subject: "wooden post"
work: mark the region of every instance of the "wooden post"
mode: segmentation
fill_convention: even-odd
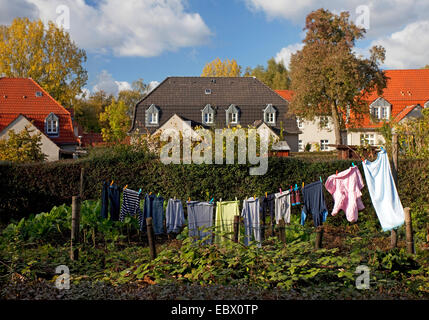
[[[238,243],[239,235],[239,228],[240,220],[240,216],[236,215],[238,216],[234,216],[234,236],[233,241],[236,243]]]
[[[80,199],[84,200],[83,199],[83,195],[84,183],[84,167],[81,167],[80,182]]]
[[[78,253],[79,255],[78,249],[73,246],[78,243],[79,243],[79,237],[80,215],[80,198],[77,196],[73,196],[72,199],[72,216],[71,237],[71,244],[70,259],[73,261],[78,259]]]
[[[407,245],[407,252],[411,254],[413,254],[415,253],[414,246],[413,233],[412,226],[412,222],[411,217],[410,208],[406,208],[404,209],[405,215],[406,237]]]
[[[149,244],[150,255],[152,260],[156,258],[156,250],[155,243],[153,226],[151,217],[150,217],[146,219],[147,229],[148,244]]]
[[[392,137],[392,174],[395,184],[395,185],[398,190],[398,172],[397,174],[398,166],[398,145],[397,134],[393,132]],[[392,229],[391,234],[391,249],[396,248],[397,246],[398,237],[396,229]]]
[[[279,224],[280,240],[284,243],[286,243],[285,230],[285,223],[283,219],[280,219]]]
[[[315,249],[321,249],[322,247],[323,236],[324,230],[322,226],[320,226],[316,228],[316,234]]]

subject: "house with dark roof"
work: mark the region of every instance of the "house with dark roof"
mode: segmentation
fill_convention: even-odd
[[[70,113],[54,99],[36,82],[30,78],[6,78],[0,78],[0,139],[7,139],[9,130],[13,130],[17,133],[21,131],[28,125],[33,132],[32,134],[41,133],[42,139],[42,151],[47,157],[47,161],[54,161],[63,158],[71,158],[75,152],[78,145],[78,140],[73,131],[72,121]]]
[[[172,127],[179,129],[189,126],[193,128],[200,126],[204,128],[215,128],[219,129],[229,127],[240,126],[245,128],[249,126],[267,129],[274,138],[278,140],[282,130],[284,139],[290,147],[292,152],[298,151],[298,135],[300,131],[297,127],[296,116],[288,114],[289,102],[259,80],[253,77],[168,77],[163,82],[136,105],[131,128],[128,133],[153,134]]]

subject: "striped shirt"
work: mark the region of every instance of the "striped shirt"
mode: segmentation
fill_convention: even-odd
[[[142,224],[143,216],[140,206],[141,193],[138,192],[130,189],[125,189],[123,193],[123,202],[121,208],[120,217],[120,221],[122,222],[127,214],[133,216],[138,215],[138,221],[140,226]]]

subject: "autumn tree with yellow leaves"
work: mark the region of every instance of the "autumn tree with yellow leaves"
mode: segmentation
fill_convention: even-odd
[[[88,80],[87,71],[83,68],[83,64],[86,60],[86,54],[84,50],[78,48],[75,43],[71,40],[69,34],[51,22],[46,25],[40,20],[31,21],[27,18],[15,18],[10,26],[0,26],[0,73],[7,77],[21,77],[25,78],[30,77],[36,81],[58,101],[65,106],[70,106],[75,97],[81,93],[81,90]]]
[[[221,61],[220,58],[217,58],[211,62],[206,64],[202,72],[201,77],[241,77],[241,68],[235,59],[230,60],[228,59]]]
[[[0,161],[10,161],[23,163],[27,162],[38,161],[43,161],[46,159],[46,155],[42,153],[41,148],[41,134],[40,132],[36,134],[32,135],[34,129],[30,129],[28,124],[21,132],[17,133],[13,130],[9,130],[7,139],[0,139]]]

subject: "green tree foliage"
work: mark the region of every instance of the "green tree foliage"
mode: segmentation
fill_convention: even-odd
[[[36,161],[44,161],[46,157],[41,150],[41,134],[40,132],[36,134],[32,135],[34,129],[30,129],[30,127],[28,124],[21,132],[17,133],[13,130],[8,131],[8,139],[0,139],[0,160],[18,162],[22,163]]]
[[[204,77],[241,77],[241,68],[235,59],[229,60],[228,58],[221,62],[220,58],[216,58],[216,59],[209,63],[207,63],[203,69],[201,76]]]
[[[336,140],[336,144],[341,144],[341,130],[344,126],[348,108],[352,114],[361,115],[369,112],[365,96],[369,93],[377,90],[379,95],[386,86],[386,77],[378,65],[384,61],[385,55],[384,48],[376,46],[370,50],[371,54],[370,58],[366,59],[357,56],[353,51],[355,41],[363,38],[365,30],[357,27],[349,18],[349,12],[343,12],[337,15],[323,9],[320,9],[311,13],[307,16],[305,29],[307,32],[303,49],[291,56],[290,73],[292,81],[292,89],[295,93],[291,106],[292,111],[309,120],[314,120],[315,117],[326,115],[332,116]]]
[[[277,63],[274,58],[268,60],[266,69],[263,65],[259,65],[252,69],[253,68],[248,67],[245,71],[244,76],[253,76],[264,83],[272,89],[275,90],[282,90],[289,89],[291,80],[290,81],[289,73],[285,66],[281,62]]]
[[[127,131],[130,126],[130,118],[127,114],[128,108],[124,101],[120,100],[113,99],[110,105],[101,113],[99,117],[102,128],[102,132],[103,140],[107,142],[122,142],[127,135]]]
[[[83,66],[86,61],[86,54],[84,50],[78,48],[75,43],[71,40],[69,34],[51,22],[46,25],[40,20],[31,21],[27,18],[15,18],[10,26],[1,26],[0,31],[0,73],[4,74],[8,77],[30,77],[36,81],[58,101],[65,106],[70,106],[75,97],[81,93],[81,90],[86,83],[88,78],[87,73]]]
[[[402,154],[407,157],[415,159],[429,159],[429,109],[426,108],[422,110],[423,117],[418,119],[411,119],[398,123],[391,124],[386,122],[379,131],[383,136],[386,142],[386,149],[390,151],[392,139],[392,130],[397,133],[399,146]]]
[[[113,95],[107,93],[101,90],[93,93],[89,96],[76,101],[74,108],[76,121],[83,127],[84,131],[89,132],[93,132],[97,133],[101,132],[101,125],[99,119],[100,114],[112,103],[113,99]]]

